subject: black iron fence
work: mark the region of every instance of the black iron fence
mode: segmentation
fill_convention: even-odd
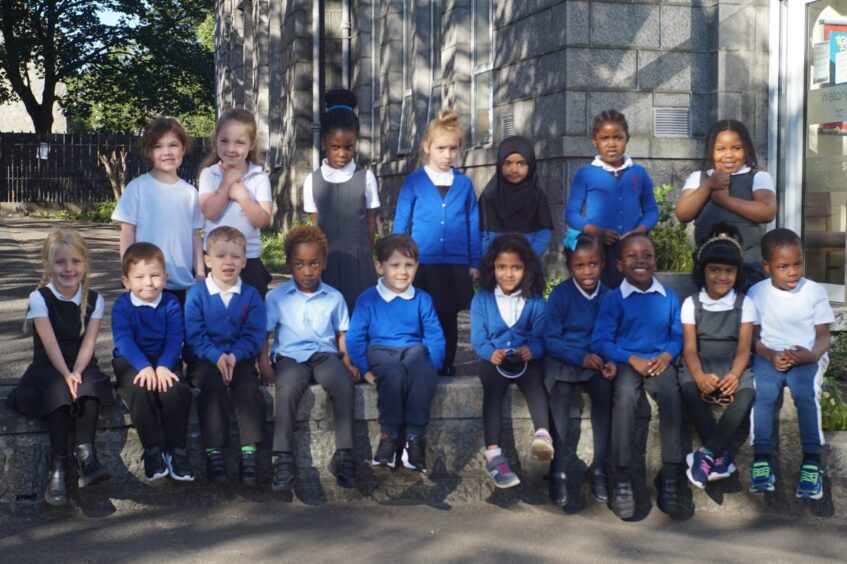
[[[148,167],[140,157],[140,137],[135,136],[88,134],[55,134],[3,133],[0,137],[0,202],[16,202],[87,203],[113,200],[113,192],[105,170],[98,161],[98,152],[110,154],[115,150],[126,149],[126,176],[127,182],[147,171]],[[204,138],[193,139],[192,149],[185,155],[179,171],[179,176],[196,185],[198,166],[212,145],[212,141]]]

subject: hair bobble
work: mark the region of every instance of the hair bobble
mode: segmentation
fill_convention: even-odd
[[[563,246],[571,251],[575,251],[577,246],[578,240],[581,233],[580,231],[575,229],[569,228],[565,237],[562,242]]]
[[[326,111],[329,112],[335,110],[343,109],[346,110],[353,112],[354,111],[352,107],[348,105],[336,104],[338,105],[334,105],[327,107]]]

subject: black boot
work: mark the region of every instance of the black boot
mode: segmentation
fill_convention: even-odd
[[[552,503],[554,505],[562,507],[568,504],[567,479],[565,472],[555,472],[551,471],[549,475],[549,496]]]
[[[66,505],[68,501],[67,494],[66,478],[68,457],[53,455],[51,465],[51,469],[48,477],[47,486],[44,497],[46,503],[53,506],[59,506]]]
[[[587,473],[587,477],[589,481],[591,493],[597,502],[606,503],[608,499],[607,477],[603,469],[599,467],[589,468]]]
[[[656,477],[655,484],[657,492],[657,505],[659,509],[670,516],[676,515],[679,510],[679,502],[677,488],[678,481],[676,475],[670,474],[667,475],[661,474]]]
[[[74,452],[76,465],[78,476],[78,485],[80,488],[95,484],[109,479],[110,475],[106,469],[99,463],[93,443],[84,443],[76,446]]]
[[[358,484],[355,468],[355,462],[351,451],[347,449],[337,450],[332,460],[332,470],[336,477],[337,484],[344,488],[355,488]]]

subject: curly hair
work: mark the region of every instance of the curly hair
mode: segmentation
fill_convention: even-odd
[[[771,261],[777,248],[782,248],[789,247],[797,245],[802,247],[802,242],[799,236],[792,230],[785,228],[777,228],[765,234],[761,240],[761,253],[764,261]]]
[[[326,108],[320,119],[320,135],[321,139],[326,138],[330,131],[337,129],[340,130],[353,132],[358,137],[360,129],[360,123],[357,115],[355,111],[357,104],[357,99],[354,93],[345,89],[334,89],[325,93],[324,98],[324,102]]]
[[[507,233],[499,236],[492,242],[483,258],[480,269],[479,284],[482,288],[492,291],[496,288],[497,284],[495,276],[495,261],[501,253],[514,253],[525,266],[523,278],[518,288],[522,296],[527,299],[544,294],[545,283],[540,260],[534,252],[526,238],[518,233]]]
[[[328,254],[328,242],[324,233],[317,227],[310,225],[302,225],[294,228],[286,234],[284,245],[284,251],[287,263],[290,263],[296,246],[302,244],[317,244],[322,255],[325,259]]]

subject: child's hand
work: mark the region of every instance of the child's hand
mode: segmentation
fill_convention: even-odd
[[[354,383],[358,383],[361,379],[361,375],[360,371],[352,362],[348,354],[343,354],[342,359],[343,362],[347,368],[351,375]]]
[[[233,374],[236,363],[236,357],[231,353],[222,353],[220,356],[216,364],[224,382],[228,385],[232,380]]]
[[[734,394],[738,387],[740,382],[739,376],[729,371],[720,382],[717,387],[720,388],[724,395]]]
[[[700,390],[703,394],[710,394],[720,387],[720,379],[718,375],[713,373],[705,374],[701,377],[694,376],[694,379]]]
[[[375,374],[370,371],[368,371],[364,374],[363,378],[368,384],[375,385],[376,381],[376,377]]]
[[[170,369],[164,366],[158,366],[155,371],[156,376],[158,383],[157,388],[159,392],[165,392],[175,384],[178,383],[179,379]]]
[[[813,352],[806,348],[796,345],[784,352],[785,354],[791,362],[793,366],[812,363],[816,363],[818,361]]]
[[[77,394],[78,386],[82,383],[82,379],[81,375],[77,372],[70,372],[64,375],[65,382],[68,387],[70,394],[73,400],[77,400]]]
[[[266,355],[260,355],[258,361],[258,365],[261,378],[264,385],[270,387],[275,387],[275,375],[269,359]]]
[[[601,371],[601,375],[606,379],[611,381],[616,377],[617,371],[617,367],[616,363],[610,362],[606,362],[603,366]]]
[[[472,282],[476,282],[478,280],[479,276],[479,269],[475,268],[469,268],[469,275]]]
[[[529,362],[533,360],[533,354],[531,350],[528,346],[524,345],[516,350],[516,355],[524,361]]]
[[[238,180],[230,186],[228,195],[230,200],[240,203],[244,201],[245,198],[250,198],[241,180]]]
[[[229,167],[224,169],[224,173],[223,177],[221,181],[221,187],[223,187],[230,191],[233,184],[241,182],[243,176],[240,170],[236,167]],[[230,198],[231,200],[231,192],[228,192]]]
[[[637,355],[631,355],[628,361],[629,363],[636,372],[645,377],[650,377],[650,361],[644,358]]]
[[[143,389],[150,391],[155,391],[157,388],[157,375],[155,370],[151,366],[147,366],[139,372],[133,380],[133,384],[137,385]]]
[[[502,363],[506,356],[506,349],[496,349],[492,355],[490,359],[491,364],[498,366]]]
[[[774,352],[772,356],[771,362],[778,371],[782,372],[786,372],[793,366],[791,358],[785,351],[780,352]]]
[[[730,174],[726,172],[716,170],[708,177],[707,182],[710,191],[714,194],[715,192],[724,191],[728,192],[730,181]]]
[[[588,353],[584,358],[582,367],[600,372],[604,371],[604,364],[603,359],[599,356],[593,353]]]
[[[667,369],[672,360],[671,354],[664,352],[659,355],[649,360],[649,376],[655,377],[660,375]]]

